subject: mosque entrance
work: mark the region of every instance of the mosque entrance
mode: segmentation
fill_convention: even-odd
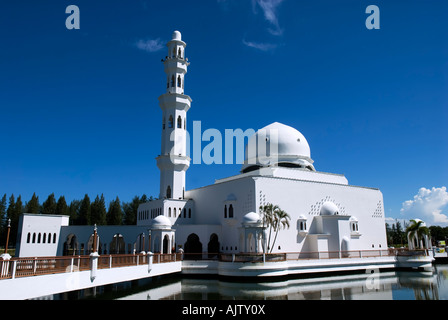
[[[201,260],[202,258],[202,242],[201,244],[199,237],[195,234],[193,233],[188,236],[187,241],[184,246],[185,250],[184,260]]]

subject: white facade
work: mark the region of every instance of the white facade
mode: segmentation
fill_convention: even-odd
[[[246,158],[240,174],[227,178],[218,180],[212,185],[192,190],[185,190],[185,173],[190,161],[185,155],[186,143],[184,133],[187,125],[181,122],[168,130],[164,124],[162,131],[162,156],[156,159],[161,172],[160,199],[140,205],[137,224],[151,226],[152,220],[161,215],[167,217],[176,233],[176,242],[169,244],[177,250],[182,248],[187,253],[213,253],[217,250],[224,253],[261,252],[271,249],[266,242],[268,230],[255,221],[247,222],[248,217],[260,216],[260,207],[269,203],[275,204],[288,213],[291,219],[289,228],[279,231],[272,252],[337,252],[355,250],[387,249],[383,201],[382,193],[376,189],[351,186],[344,175],[319,172],[314,167],[309,144],[303,134],[291,127],[276,122],[261,129],[250,138],[245,153]],[[159,98],[163,112],[163,119],[167,118],[170,109],[183,121],[190,106],[191,99],[184,95],[183,87],[187,64],[184,54],[186,44],[181,39],[180,33],[176,31],[168,44],[169,54],[164,62],[168,81],[166,94]],[[169,150],[177,150],[174,157],[168,158]],[[182,81],[182,87],[176,86],[177,77]],[[174,134],[177,139],[170,138],[167,134]],[[265,141],[271,143],[262,148]],[[167,188],[173,190],[171,195]]]
[[[186,253],[212,255],[218,253],[263,252],[296,252],[305,256],[311,252],[334,252],[345,254],[352,250],[370,250],[387,249],[383,198],[381,192],[376,189],[349,185],[347,178],[339,174],[317,172],[311,156],[311,149],[304,135],[292,127],[275,122],[260,130],[249,140],[245,161],[240,174],[220,180],[211,185],[192,190],[186,190],[186,172],[190,164],[190,159],[186,153],[186,114],[191,105],[191,98],[184,94],[185,77],[189,63],[185,56],[186,43],[182,41],[180,32],[176,31],[168,45],[168,54],[163,61],[167,80],[167,92],[158,98],[162,113],[161,140],[161,153],[157,158],[157,165],[160,170],[160,199],[142,204],[138,207],[137,226],[119,226],[99,227],[100,245],[104,251],[113,253],[122,247],[113,244],[116,235],[122,235],[125,252],[144,250],[166,253],[182,249]],[[50,227],[45,216],[24,215],[27,222],[22,227],[20,256],[39,255],[69,252],[68,247],[79,252],[82,243],[84,252],[90,248],[90,236],[93,231],[91,226],[77,227],[68,225],[68,218],[60,217],[59,226]],[[289,227],[279,231],[273,248],[268,247],[269,229],[259,222],[262,218],[260,207],[269,203],[279,206],[290,215]],[[27,234],[38,232],[56,234],[58,245],[48,244],[48,248],[36,251],[37,245],[27,242]],[[260,152],[263,141],[272,142],[264,152]]]

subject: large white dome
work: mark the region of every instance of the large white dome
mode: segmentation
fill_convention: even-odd
[[[315,171],[311,157],[309,144],[303,134],[291,127],[277,122],[275,122],[257,131],[257,133],[250,138],[246,147],[245,154],[245,161],[242,169],[243,173],[259,167],[273,166],[294,167],[306,168],[310,170]]]

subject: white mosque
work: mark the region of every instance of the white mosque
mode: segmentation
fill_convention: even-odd
[[[378,189],[350,185],[344,175],[316,171],[307,140],[299,131],[287,125],[275,122],[260,130],[249,139],[248,145],[257,145],[261,141],[275,141],[265,155],[246,151],[246,158],[239,174],[224,179],[216,180],[214,184],[191,190],[186,190],[186,174],[191,160],[187,155],[187,136],[186,119],[192,100],[184,91],[184,83],[189,63],[185,55],[186,43],[182,40],[180,32],[176,31],[167,45],[169,54],[163,60],[167,84],[167,91],[158,98],[162,112],[161,141],[161,153],[156,159],[160,174],[160,199],[141,204],[138,210],[137,226],[98,226],[100,253],[128,253],[144,251],[167,253],[182,251],[195,257],[213,256],[219,253],[261,253],[269,251],[273,253],[292,252],[305,255],[311,252],[344,252],[356,250],[376,250],[387,249],[385,222],[382,193]],[[89,253],[92,248],[93,226],[69,226],[68,217],[25,214],[21,218],[17,250],[18,256],[40,256],[63,255],[70,252]],[[290,215],[289,227],[279,231],[275,243],[271,249],[267,243],[268,232],[259,207],[268,204],[276,205]]]

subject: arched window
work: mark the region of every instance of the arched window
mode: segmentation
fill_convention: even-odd
[[[171,208],[169,208],[168,211],[168,217],[171,217]]]
[[[46,243],[46,235],[47,234],[43,233],[43,238],[42,243]]]
[[[56,233],[54,233],[53,236],[53,243],[56,243]]]
[[[31,233],[28,233],[27,236],[27,243],[30,243],[31,237]]]
[[[227,207],[225,204],[224,211],[224,218],[227,218]]]
[[[179,58],[182,58],[182,55],[181,48],[178,49],[178,54]]]
[[[171,80],[171,87],[175,87],[175,77],[176,76],[172,75]]]
[[[36,241],[36,233],[33,233],[32,243],[35,243]]]
[[[180,74],[177,79],[177,87],[181,88],[182,86],[182,80]]]
[[[48,233],[48,243],[51,243],[51,233]]]
[[[166,125],[166,120],[164,116],[163,121],[163,125],[162,126],[164,130]]]
[[[173,211],[174,213],[174,217],[176,217],[176,208],[174,208]]]
[[[191,208],[189,208],[188,211],[188,218],[191,218]]]
[[[41,233],[38,234],[37,243],[39,243],[41,242]]]
[[[184,207],[183,212],[184,217],[186,217],[186,207],[185,209]]]
[[[173,121],[174,123],[173,117],[171,114],[169,118],[168,128],[173,128]]]
[[[171,187],[169,186],[167,187],[166,196],[167,198],[171,198]]]
[[[173,48],[173,57],[176,57],[176,48]]]
[[[170,80],[169,79],[169,75],[167,78],[167,90],[169,88],[169,84]]]
[[[177,123],[177,128],[181,129],[182,127],[182,120],[181,116],[178,116]]]
[[[230,204],[229,209],[229,218],[233,218],[234,217],[233,206],[234,205]]]

